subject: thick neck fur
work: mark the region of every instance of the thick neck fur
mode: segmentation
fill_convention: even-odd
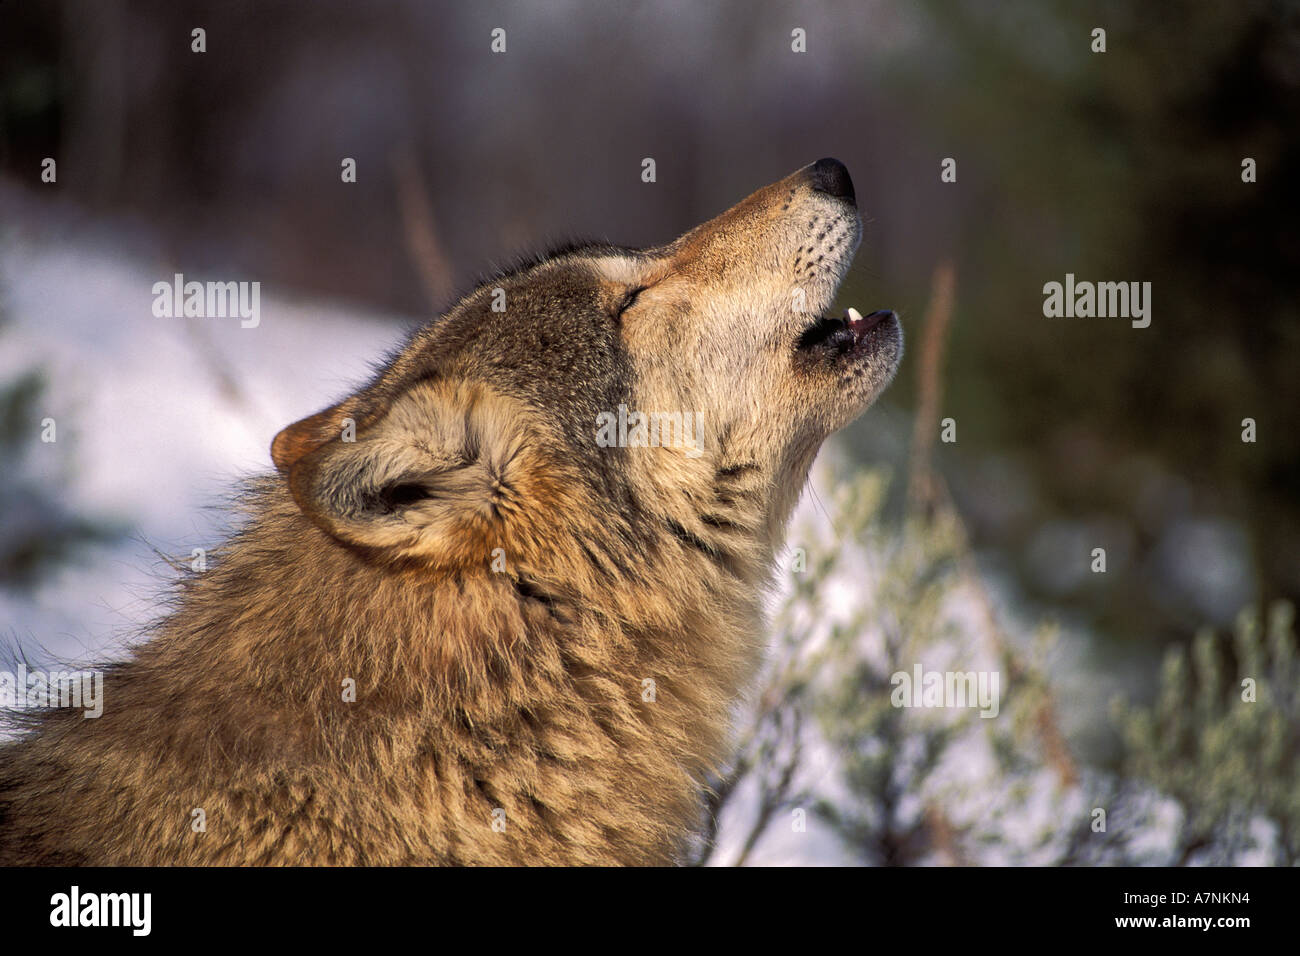
[[[728,713],[757,663],[761,626],[758,596],[768,549],[745,530],[748,469],[721,466],[712,490],[736,508],[696,507],[677,517],[657,507],[615,524],[577,501],[557,502],[535,534],[548,536],[550,560],[475,566],[435,575],[419,564],[395,567],[342,545],[307,520],[278,482],[269,480],[249,494],[250,519],[207,570],[184,581],[175,610],[129,661],[108,670],[105,714],[95,721],[57,712],[0,755],[0,862],[127,864],[494,864],[665,863],[674,860],[697,817],[700,778],[725,752]]]

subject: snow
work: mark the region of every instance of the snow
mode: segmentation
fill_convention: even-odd
[[[107,634],[126,636],[152,617],[151,596],[162,583],[154,549],[187,557],[193,548],[213,548],[218,542],[220,505],[243,477],[270,470],[269,445],[278,429],[342,397],[401,337],[402,327],[391,317],[301,300],[263,286],[258,327],[242,328],[239,318],[155,318],[151,287],[179,270],[130,257],[101,240],[23,234],[12,228],[0,233],[0,294],[8,324],[0,329],[0,381],[37,365],[47,372],[46,409],[40,414],[55,419],[57,441],[33,446],[32,464],[77,512],[126,522],[130,537],[50,576],[31,596],[0,593],[0,622],[28,653],[97,657]]]

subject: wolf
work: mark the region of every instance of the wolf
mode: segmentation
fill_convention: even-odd
[[[702,782],[727,756],[729,718],[762,659],[763,600],[789,519],[821,443],[874,402],[902,360],[902,327],[893,311],[831,310],[863,232],[851,179],[842,162],[824,158],[768,186],[666,245],[642,250],[592,243],[558,249],[484,282],[409,340],[365,387],[278,433],[270,449],[275,471],[251,481],[238,499],[236,529],[202,572],[186,573],[157,623],[125,660],[105,668],[103,716],[47,709],[0,751],[0,863],[93,865],[661,865],[679,862],[700,820]],[[596,441],[598,424],[621,408],[692,415],[692,443]]]

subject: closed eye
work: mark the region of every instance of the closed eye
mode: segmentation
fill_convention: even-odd
[[[616,314],[617,317],[621,317],[623,313],[633,305],[639,296],[647,287],[643,286],[629,290],[619,304]]]

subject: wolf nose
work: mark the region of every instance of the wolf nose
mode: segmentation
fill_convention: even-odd
[[[808,177],[812,188],[855,205],[855,195],[852,181],[847,169],[843,163],[833,158],[824,158],[819,160],[809,168]]]

